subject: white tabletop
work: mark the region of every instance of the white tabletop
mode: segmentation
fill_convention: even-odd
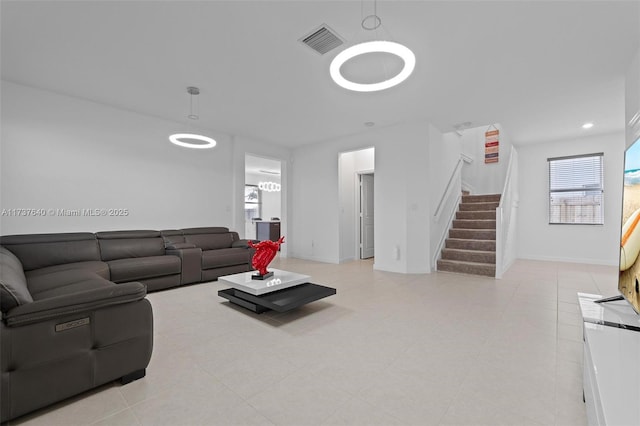
[[[602,298],[602,296],[593,294],[583,293],[578,293],[578,297],[580,308],[584,321],[597,324],[601,324],[613,326],[617,324],[635,327],[640,327],[640,315],[636,314],[630,304],[625,300],[616,301],[601,303],[592,302]]]
[[[295,286],[309,282],[310,276],[271,268],[267,270],[274,273],[273,277],[263,280],[256,280],[252,279],[252,275],[257,274],[257,271],[253,271],[224,276],[219,277],[218,281],[238,290],[254,295],[260,295]]]

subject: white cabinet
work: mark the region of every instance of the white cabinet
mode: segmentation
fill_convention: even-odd
[[[584,323],[584,372],[583,383],[587,415],[589,425],[606,425],[635,426],[640,425],[640,330],[640,318],[626,301],[609,302],[604,304],[592,303],[601,296],[578,293]]]

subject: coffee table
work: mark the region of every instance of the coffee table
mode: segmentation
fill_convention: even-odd
[[[257,272],[253,271],[218,277],[218,281],[232,287],[218,291],[218,295],[237,305],[241,306],[257,313],[262,313],[269,310],[280,312],[285,312],[317,300],[336,294],[336,289],[308,282],[310,276],[277,269],[268,269],[275,274],[266,280],[255,280],[250,277]]]

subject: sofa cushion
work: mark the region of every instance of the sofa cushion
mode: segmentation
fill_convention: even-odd
[[[107,232],[97,232],[97,236],[100,248],[101,258],[104,261],[109,261],[119,259],[135,258],[164,255],[164,243],[159,231],[111,231]]]
[[[225,249],[222,249],[203,251],[202,256],[202,270],[208,269],[229,266],[243,264],[249,264],[251,258],[249,250],[242,248],[229,248]]]
[[[0,247],[0,311],[6,312],[20,305],[33,302],[33,298],[28,289],[26,278],[24,274],[22,265],[18,258],[10,251],[3,247]]]
[[[228,232],[224,233],[214,234],[186,234],[185,239],[187,243],[191,243],[203,250],[213,250],[231,248],[234,239],[232,234]]]
[[[28,271],[56,265],[87,261],[100,261],[100,253],[96,238],[92,233],[62,233],[56,234],[9,235],[0,237],[0,243],[16,255],[21,261],[24,271]]]
[[[27,274],[27,285],[31,294],[35,300],[41,299],[41,293],[46,292],[59,287],[87,280],[99,279],[102,278],[94,272],[82,269],[71,269],[67,270],[54,271],[47,273],[35,274]]]
[[[52,266],[29,271],[25,274],[28,280],[33,277],[50,273],[69,270],[83,270],[92,272],[103,278],[108,279],[110,278],[109,273],[109,268],[107,263],[100,261],[87,261],[85,262],[77,262],[66,264]]]
[[[117,283],[132,281],[148,278],[181,273],[181,262],[179,257],[168,255],[163,256],[142,257],[127,259],[123,259],[113,260],[108,262],[110,270],[111,280]]]

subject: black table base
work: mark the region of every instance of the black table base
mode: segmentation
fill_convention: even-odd
[[[269,310],[273,310],[279,312],[285,312],[326,297],[336,294],[336,289],[312,283],[306,283],[296,286],[272,292],[257,296],[232,288],[217,291],[218,295],[226,299],[235,304],[243,307],[257,313],[262,313]]]

